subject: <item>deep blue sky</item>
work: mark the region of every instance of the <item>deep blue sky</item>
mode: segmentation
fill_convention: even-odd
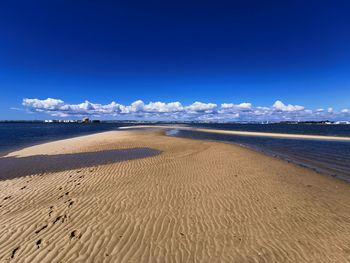
[[[269,106],[278,99],[287,103],[303,105],[309,108],[350,108],[350,1],[248,1],[85,1],[1,1],[0,11],[0,119],[25,119],[39,117],[12,108],[21,108],[22,98],[45,99],[49,97],[63,100],[70,103],[79,103],[85,100],[100,103],[108,103],[113,100],[126,105],[140,98],[145,101],[179,101],[186,105],[196,101],[219,103],[231,103],[250,102],[255,105]]]

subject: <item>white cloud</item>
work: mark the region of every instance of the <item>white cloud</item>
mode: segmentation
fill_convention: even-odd
[[[221,104],[221,109],[243,109],[247,110],[252,108],[252,104],[250,103],[245,102],[243,103],[237,104],[229,103],[225,103]]]
[[[298,105],[285,104],[281,101],[277,100],[271,107],[261,106],[254,106],[250,103],[246,102],[236,104],[234,103],[223,103],[219,105],[212,103],[205,103],[197,101],[189,105],[184,105],[179,102],[161,102],[161,101],[145,103],[141,100],[137,100],[129,105],[120,104],[114,101],[107,104],[103,104],[93,103],[87,100],[81,103],[75,104],[70,104],[63,101],[64,100],[50,98],[41,100],[25,98],[21,104],[30,112],[36,112],[45,113],[55,117],[80,118],[86,116],[92,116],[101,118],[130,119],[137,118],[135,119],[196,120],[229,121],[263,121],[300,120],[344,120],[344,117],[350,117],[350,112],[347,108],[340,111],[336,111],[331,108],[327,110],[321,109],[312,110]]]
[[[273,106],[272,107],[277,110],[288,112],[291,112],[304,110],[304,108],[303,106],[295,105],[290,105],[292,104],[285,105],[282,101],[278,100],[273,104]]]
[[[134,102],[129,106],[123,106],[122,111],[122,113],[130,113],[141,112],[143,110],[144,106],[144,102],[142,100],[138,100]]]
[[[22,105],[35,108],[38,109],[47,110],[54,109],[59,106],[64,105],[64,102],[61,100],[49,98],[45,99],[46,100],[32,99],[24,98],[22,104]]]
[[[67,104],[63,102],[65,101],[49,98],[44,100],[34,99],[23,99],[22,105],[34,111],[39,112],[44,112],[49,113],[54,116],[84,115],[114,115],[121,112],[123,107],[119,104],[113,101],[109,104],[104,105],[92,103],[86,100],[85,102],[78,104]]]
[[[183,107],[181,103],[179,102],[163,103],[165,102],[152,102],[144,106],[144,110],[147,112],[157,112],[161,113],[170,112],[178,112],[183,110]]]
[[[208,113],[215,109],[217,106],[216,104],[210,103],[204,103],[196,101],[197,102],[195,102],[189,106],[185,107],[186,110],[192,112],[204,112]]]

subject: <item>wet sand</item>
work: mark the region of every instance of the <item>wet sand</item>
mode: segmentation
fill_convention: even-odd
[[[162,131],[115,131],[80,137],[33,146],[8,154],[5,158],[51,158],[58,155],[75,156],[85,153],[103,152],[127,149],[154,149],[161,153],[132,160],[119,160],[106,163],[95,163],[87,167],[67,167],[58,171],[50,169],[53,164],[47,163],[48,171],[10,180],[0,181],[0,262],[244,262],[350,262],[350,199],[350,185],[333,178],[322,176],[307,169],[234,145],[164,136]]]

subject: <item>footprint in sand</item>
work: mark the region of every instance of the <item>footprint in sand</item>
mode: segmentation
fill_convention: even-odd
[[[62,215],[64,216],[59,216],[54,220],[53,224],[55,224],[59,222],[61,219],[62,223],[66,220],[64,219],[67,219],[67,215]]]
[[[51,217],[51,215],[53,212],[53,210],[54,206],[50,206],[49,210],[50,208],[49,213],[49,217]]]
[[[19,249],[20,247],[19,246],[17,247],[12,251],[11,258],[14,258],[16,253]]]
[[[39,249],[42,242],[42,241],[40,238],[36,243],[38,249]]]
[[[48,227],[48,225],[45,225],[39,229],[35,231],[35,234],[41,233],[40,232]]]
[[[69,194],[69,192],[67,192],[63,195],[60,195],[58,198],[58,200],[64,197],[64,195],[68,196]]]
[[[75,239],[80,239],[82,235],[82,234],[77,231],[78,230],[73,230],[70,235],[70,238],[71,240],[77,238]]]
[[[56,224],[62,217],[63,216],[59,216],[54,220],[53,224]]]
[[[70,208],[74,203],[75,202],[71,200],[73,199],[69,199],[63,203],[66,203],[64,204],[68,203],[68,208]]]
[[[76,235],[76,230],[74,230],[73,232],[72,230],[70,237],[71,239],[75,237]]]

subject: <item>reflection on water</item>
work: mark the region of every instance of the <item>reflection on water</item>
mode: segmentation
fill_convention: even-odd
[[[261,137],[230,135],[209,133],[186,130],[177,130],[175,134],[167,133],[169,135],[186,138],[211,140],[229,142],[246,146],[262,152],[282,158],[312,169],[318,172],[336,177],[350,182],[350,142],[340,141],[327,141],[296,139],[288,139]]]
[[[169,129],[171,130],[167,130],[166,133],[167,135],[172,136],[178,135],[180,131],[179,129]]]

